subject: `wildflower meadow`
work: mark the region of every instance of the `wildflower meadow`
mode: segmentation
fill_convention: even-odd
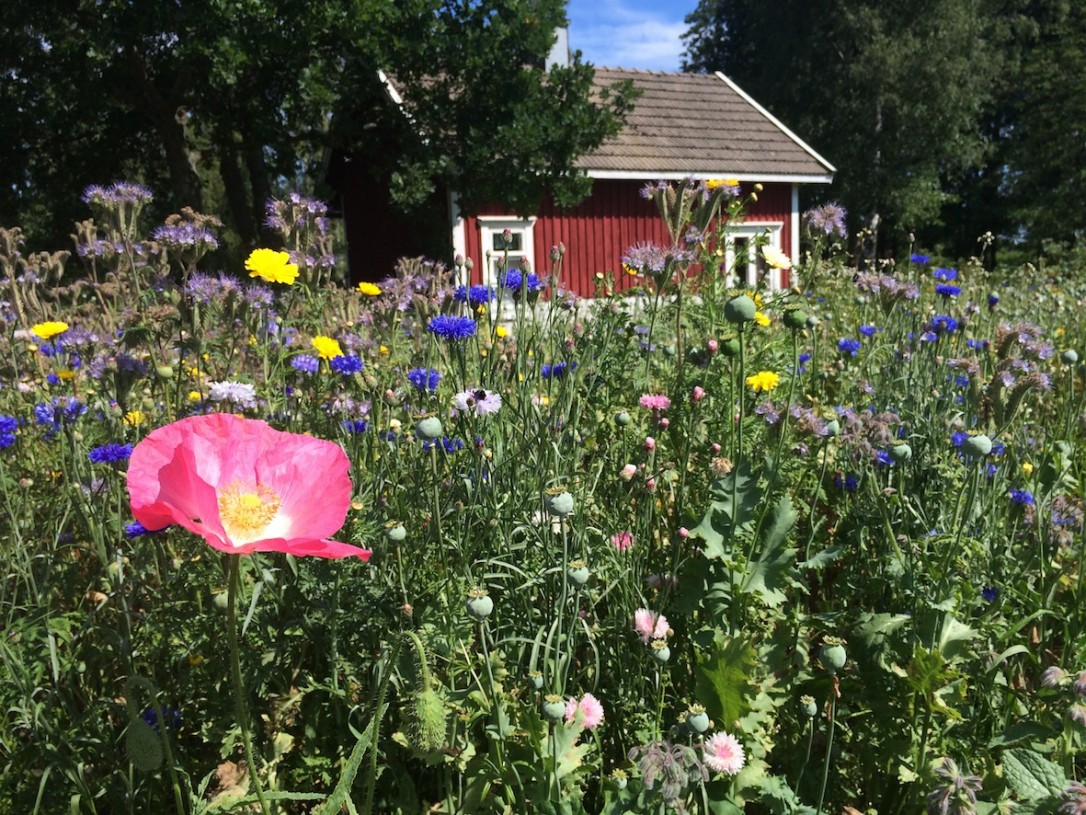
[[[468,286],[468,260],[405,259],[381,282],[346,285],[325,205],[297,194],[268,202],[268,226],[280,236],[236,268],[216,267],[220,222],[188,209],[156,226],[143,213],[152,191],[127,182],[87,189],[72,251],[25,253],[19,228],[0,229],[0,519],[4,572],[0,587],[0,812],[27,813],[663,813],[1079,815],[1085,811],[1086,680],[1082,470],[1086,457],[1083,264],[984,269],[978,261],[941,261],[912,246],[906,256],[852,269],[842,254],[843,212],[820,208],[805,220],[807,250],[785,291],[729,280],[721,250],[748,203],[731,183],[651,184],[674,246],[632,248],[613,272],[599,269],[597,297],[577,297],[563,287],[563,245],[544,270],[499,263],[494,280]],[[768,266],[788,267],[787,255],[753,244]]]

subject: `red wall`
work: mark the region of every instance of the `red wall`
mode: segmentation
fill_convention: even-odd
[[[566,247],[560,285],[584,297],[594,292],[594,274],[611,271],[622,286],[630,279],[621,273],[621,257],[631,245],[641,242],[652,242],[668,246],[670,240],[654,202],[643,199],[639,192],[646,182],[630,180],[595,180],[591,196],[575,208],[560,210],[548,200],[537,214],[534,230],[534,270],[543,275],[551,272],[550,250],[561,241]],[[748,209],[745,223],[782,222],[782,249],[789,254],[791,245],[791,184],[766,184]],[[466,256],[474,260],[473,283],[480,283],[484,262],[478,222],[475,217],[465,217]],[[490,207],[477,214],[490,216],[511,215],[500,207]],[[782,285],[789,285],[785,272],[782,276]],[[743,195],[750,193],[749,185],[743,186]]]

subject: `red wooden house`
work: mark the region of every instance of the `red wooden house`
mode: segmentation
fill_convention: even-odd
[[[760,255],[744,250],[755,237],[766,234],[768,242],[797,260],[799,252],[799,185],[831,183],[835,168],[722,74],[691,74],[596,68],[596,84],[602,88],[629,78],[642,93],[620,134],[580,160],[579,165],[594,181],[591,195],[579,205],[563,210],[546,201],[533,217],[519,217],[497,203],[469,216],[459,212],[454,194],[448,195],[448,259],[458,253],[473,260],[472,284],[494,280],[494,265],[505,248],[499,237],[507,228],[514,235],[510,256],[525,256],[534,271],[550,270],[550,250],[560,242],[566,246],[561,285],[581,295],[591,295],[596,272],[620,272],[622,254],[636,242],[670,243],[654,202],[643,199],[639,190],[650,181],[690,178],[738,179],[745,194],[757,182],[763,186],[742,224],[733,229],[725,249],[727,269],[751,282],[759,272]],[[360,190],[347,176],[340,181],[352,276],[361,280],[360,266],[377,267],[376,245],[398,246],[396,217]],[[788,286],[787,274],[769,269],[771,286]]]

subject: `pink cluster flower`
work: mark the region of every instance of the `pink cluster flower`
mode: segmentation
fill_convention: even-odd
[[[583,728],[590,730],[596,728],[604,719],[604,710],[600,701],[590,693],[585,693],[579,701],[575,698],[567,699],[565,711],[565,721],[573,722],[579,709],[581,711]]]
[[[639,400],[639,406],[656,411],[663,411],[669,409],[671,405],[671,401],[666,395],[660,394],[643,394]]]
[[[617,551],[624,552],[630,548],[634,542],[633,536],[627,529],[613,534],[610,539],[611,543]]]
[[[735,737],[725,732],[718,732],[705,741],[702,746],[704,764],[712,770],[729,775],[736,775],[745,766],[745,755],[743,747]]]
[[[633,625],[635,630],[645,644],[654,639],[666,639],[671,628],[665,616],[645,608],[635,610]]]

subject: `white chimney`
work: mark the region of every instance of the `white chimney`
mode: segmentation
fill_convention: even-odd
[[[563,67],[568,67],[570,63],[570,57],[568,27],[560,27],[555,30],[555,42],[547,58],[547,66],[548,70],[552,67],[556,66]]]

